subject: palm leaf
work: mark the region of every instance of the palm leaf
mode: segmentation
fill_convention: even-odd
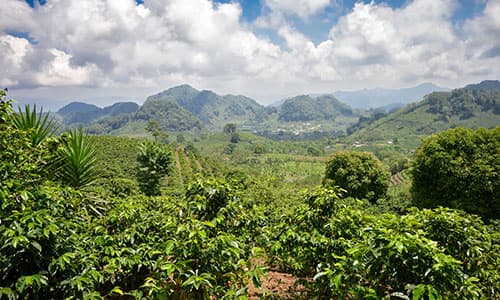
[[[24,130],[30,132],[32,144],[34,146],[38,145],[48,137],[54,135],[58,128],[57,129],[56,123],[49,113],[43,114],[43,110],[42,107],[37,114],[36,105],[34,105],[32,110],[31,105],[26,105],[23,112],[20,107],[18,113],[12,115],[12,122],[14,126],[18,129]]]
[[[74,129],[69,131],[68,138],[59,151],[59,156],[60,158],[58,172],[59,176],[63,182],[76,188],[80,188],[93,182],[97,177],[97,170],[96,147],[83,133],[82,129]]]

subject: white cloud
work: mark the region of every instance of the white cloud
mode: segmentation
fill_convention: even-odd
[[[251,26],[241,21],[242,9],[238,3],[217,4],[209,0],[149,0],[137,7],[134,0],[52,0],[32,10],[24,1],[7,0],[0,11],[0,53],[0,85],[27,88],[49,86],[85,86],[119,90],[147,87],[156,90],[187,82],[197,87],[214,89],[219,92],[243,93],[263,100],[305,92],[326,92],[339,88],[407,85],[427,81],[453,86],[488,77],[498,77],[500,70],[500,43],[498,39],[500,7],[499,1],[488,1],[483,13],[458,28],[450,20],[458,1],[415,0],[398,9],[375,3],[358,3],[331,28],[328,38],[318,43],[313,43],[310,38],[295,29],[288,19],[291,13],[305,19],[328,7],[330,0],[266,0],[266,5],[277,13],[261,17],[256,24],[275,30],[285,43],[281,46],[267,38],[254,33]],[[37,43],[30,43],[27,39],[6,34],[7,30],[27,33]]]
[[[55,49],[51,49],[50,52],[53,56],[53,58],[36,77],[38,83],[43,86],[54,86],[77,85],[85,85],[91,83],[94,75],[99,72],[96,65],[77,66],[73,66],[69,63],[72,56],[62,51]]]
[[[489,58],[494,57],[498,58],[500,55],[500,38],[499,40],[500,32],[500,1],[491,1],[487,3],[483,14],[465,23],[464,29],[468,38],[466,41],[468,48],[468,55],[477,58]]]
[[[395,9],[382,5],[357,3],[351,13],[341,18],[338,23],[330,31],[330,38],[334,44],[332,55],[337,66],[343,69],[344,75],[354,69],[356,79],[367,80],[376,76],[381,76],[391,80],[406,78],[411,80],[442,77],[441,68],[446,67],[454,61],[449,56],[455,57],[456,53],[453,49],[460,46],[460,42],[453,31],[452,25],[449,19],[455,5],[453,1],[417,0],[400,9]]]

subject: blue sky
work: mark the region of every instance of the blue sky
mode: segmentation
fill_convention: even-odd
[[[335,4],[325,8],[313,17],[304,20],[296,16],[289,15],[288,19],[295,28],[305,34],[317,43],[323,41],[328,35],[329,30],[337,21],[339,17],[353,9],[355,3],[360,2],[369,3],[373,0],[366,1],[352,0],[337,0]],[[217,0],[216,3],[239,3],[242,8],[242,21],[250,23],[254,22],[260,16],[268,11],[263,0]],[[457,24],[463,23],[466,20],[473,17],[478,14],[484,9],[485,1],[475,0],[460,0],[452,16],[452,21]],[[404,0],[377,0],[373,3],[386,5],[396,9],[403,7],[412,1]],[[35,4],[44,5],[48,0],[25,0],[32,8]],[[276,35],[268,31],[259,31],[260,33],[265,34],[279,43]],[[143,4],[145,0],[135,0],[137,4]]]
[[[188,83],[199,89],[210,89],[220,93],[246,94],[265,104],[294,94],[380,87],[389,88],[406,87],[428,82],[452,88],[486,79],[497,79],[500,75],[500,21],[500,0],[399,0],[387,1],[321,0],[12,0],[4,0],[0,14],[0,68],[0,87],[7,87],[18,97],[49,99],[53,101],[65,101],[71,97],[105,99],[125,97],[140,102],[149,94],[179,84]]]

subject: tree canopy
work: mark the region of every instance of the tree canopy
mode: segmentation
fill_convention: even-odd
[[[461,209],[488,218],[498,217],[500,213],[500,126],[490,130],[484,129],[473,130],[464,128],[451,129],[429,137],[423,141],[422,145],[416,151],[412,172],[413,178],[412,193],[415,205],[422,207],[433,207],[442,206]]]
[[[340,187],[346,191],[345,194],[348,197],[352,197],[360,199],[367,199],[374,204],[380,198],[385,196],[388,186],[388,180],[389,176],[382,166],[379,160],[372,154],[367,152],[345,151],[339,151],[331,156],[326,165],[324,184],[329,185],[335,185]]]

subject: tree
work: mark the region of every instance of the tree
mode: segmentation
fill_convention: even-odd
[[[233,143],[238,143],[241,139],[239,134],[237,133],[232,133],[231,136],[230,142]]]
[[[141,191],[148,196],[156,195],[160,195],[161,179],[169,173],[172,162],[171,152],[157,144],[149,142],[144,142],[139,147],[139,153],[137,157],[138,167],[136,175]]]
[[[166,143],[168,138],[168,134],[162,130],[161,126],[157,120],[150,120],[147,125],[145,129],[154,137],[155,141],[155,142],[159,142]]]
[[[460,209],[488,218],[497,218],[500,214],[500,126],[490,130],[484,129],[473,130],[462,128],[450,129],[429,137],[423,141],[422,145],[416,150],[412,171],[413,181],[411,191],[414,204],[419,207],[433,207],[442,206]]]
[[[380,198],[385,196],[387,191],[389,176],[387,172],[382,166],[379,160],[372,154],[367,152],[345,151],[339,151],[331,156],[326,165],[325,176],[322,182],[326,185],[335,185],[340,187],[346,191],[344,196],[362,199],[367,199],[374,204]]]
[[[185,142],[185,138],[184,135],[180,134],[178,134],[176,138],[176,141],[179,143],[183,143]]]
[[[223,133],[232,133],[236,132],[236,124],[233,123],[229,123],[225,125],[223,129]]]

